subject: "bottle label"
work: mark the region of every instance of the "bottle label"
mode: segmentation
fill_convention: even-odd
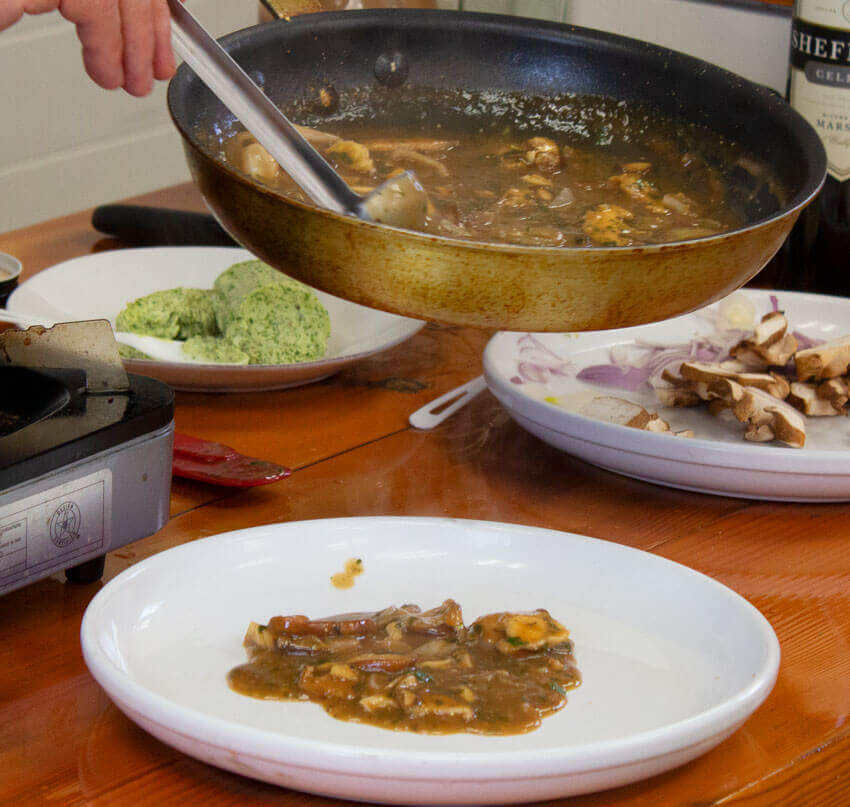
[[[821,137],[827,152],[829,174],[841,182],[850,179],[850,0],[797,0],[792,22],[789,99],[793,107],[805,117]]]

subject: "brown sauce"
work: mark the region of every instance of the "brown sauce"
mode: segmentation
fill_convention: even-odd
[[[334,587],[340,589],[348,589],[354,587],[355,578],[361,574],[364,569],[362,559],[358,558],[349,558],[345,563],[344,570],[331,576],[331,582]]]
[[[367,194],[388,177],[403,170],[413,170],[431,199],[424,231],[464,239],[525,245],[575,247],[628,246],[684,240],[717,234],[741,226],[744,217],[726,202],[729,181],[723,172],[737,164],[736,148],[721,138],[632,111],[604,99],[567,99],[555,108],[567,122],[573,117],[582,124],[558,128],[558,115],[549,109],[547,115],[527,115],[534,123],[511,121],[500,127],[419,123],[399,129],[340,117],[301,130],[358,194]],[[221,143],[225,159],[253,178],[303,202],[307,199],[249,133],[233,133]],[[595,104],[604,126],[586,121]]]
[[[566,704],[567,692],[581,683],[568,631],[544,609],[522,613],[493,613],[464,626],[460,605],[449,599],[440,606],[424,613],[415,605],[387,608],[378,612],[348,614],[314,621],[300,615],[273,617],[266,626],[251,622],[244,642],[250,661],[229,671],[228,684],[239,693],[261,699],[314,701],[337,719],[366,723],[388,729],[440,734],[463,732],[504,735],[528,732]]]

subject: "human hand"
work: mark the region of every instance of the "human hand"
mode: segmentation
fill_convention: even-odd
[[[175,62],[170,39],[170,16],[166,0],[0,0],[0,30],[10,27],[25,14],[39,14],[58,10],[63,17],[75,25],[82,48],[83,63],[88,74],[98,85],[107,89],[122,88],[132,96],[143,96],[149,93],[155,80],[168,80],[175,71]]]

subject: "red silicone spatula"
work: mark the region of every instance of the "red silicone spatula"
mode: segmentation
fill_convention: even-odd
[[[290,475],[290,469],[267,461],[243,455],[228,446],[175,432],[172,471],[175,476],[191,479],[217,485],[233,487],[248,487],[269,484]]]

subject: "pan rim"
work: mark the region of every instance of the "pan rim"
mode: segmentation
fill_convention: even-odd
[[[347,31],[392,19],[439,29],[445,27],[445,19],[451,19],[453,28],[469,26],[489,32],[562,42],[568,37],[587,44],[605,43],[610,47],[637,50],[648,56],[661,57],[686,69],[724,81],[731,87],[746,91],[770,106],[773,113],[784,117],[787,131],[794,136],[809,159],[801,168],[805,171],[796,190],[783,207],[769,215],[717,234],[684,240],[628,246],[592,246],[570,247],[516,244],[458,238],[415,231],[363,220],[293,199],[244,175],[199,142],[193,131],[176,111],[179,92],[201,81],[186,64],[180,66],[168,85],[167,106],[173,123],[182,136],[184,147],[190,147],[202,158],[213,163],[233,181],[303,212],[365,227],[396,232],[424,243],[449,245],[453,248],[537,255],[602,254],[624,255],[636,252],[664,252],[712,245],[765,227],[798,213],[816,197],[827,179],[827,162],[825,148],[812,126],[777,93],[723,68],[679,51],[621,35],[568,24],[499,14],[438,9],[361,9],[303,14],[287,20],[273,20],[230,33],[219,40],[228,51],[263,31],[269,36],[283,24],[296,33],[330,28],[345,20]]]

